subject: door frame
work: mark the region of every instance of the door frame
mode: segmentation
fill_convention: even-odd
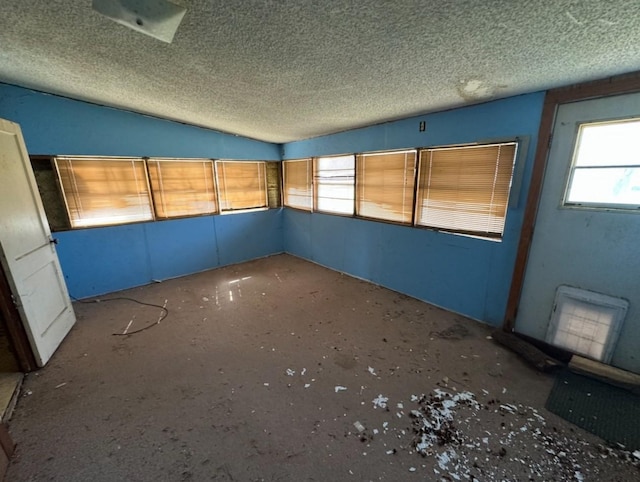
[[[19,313],[13,302],[13,297],[9,283],[2,265],[0,265],[0,314],[5,322],[10,343],[13,349],[19,368],[24,372],[29,372],[38,369],[35,357],[21,318]]]
[[[545,96],[529,190],[523,217],[523,221],[511,283],[502,330],[513,333],[523,286],[530,248],[532,243],[535,224],[542,189],[545,170],[548,159],[557,109],[561,104],[630,93],[640,92],[640,71],[594,81],[548,90]]]

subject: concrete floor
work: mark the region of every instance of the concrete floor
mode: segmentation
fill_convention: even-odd
[[[130,331],[157,321],[160,310],[126,301],[74,304],[79,321],[46,368],[28,375],[9,429],[19,448],[6,477],[10,481],[43,480],[76,481],[221,481],[458,480],[638,480],[638,469],[620,453],[598,449],[599,440],[543,410],[553,379],[530,369],[515,356],[487,338],[491,328],[410,298],[284,254],[107,296],[123,296],[167,306],[170,315],[158,325],[130,337],[117,337],[133,319]],[[438,433],[436,443],[422,447],[423,457],[416,452],[414,428],[424,423],[424,414],[440,417],[448,406],[448,434]],[[440,395],[418,404],[420,394],[434,395],[435,388]]]

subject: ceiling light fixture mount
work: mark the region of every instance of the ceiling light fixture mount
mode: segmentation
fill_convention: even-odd
[[[178,28],[186,12],[186,8],[177,5],[167,0],[92,0],[92,6],[94,10],[118,23],[167,43],[171,43]]]

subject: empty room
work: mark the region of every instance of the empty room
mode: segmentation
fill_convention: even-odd
[[[0,8],[0,476],[9,481],[176,481],[637,480],[640,473],[640,53],[640,6],[636,1],[349,1],[59,0],[4,0]]]

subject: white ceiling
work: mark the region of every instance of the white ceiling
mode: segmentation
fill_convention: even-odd
[[[0,81],[277,143],[307,138],[442,109],[623,73],[640,69],[640,0],[396,0],[333,1],[329,0],[172,0],[188,9],[171,45],[121,26],[91,10],[91,0],[2,0],[0,7]]]

